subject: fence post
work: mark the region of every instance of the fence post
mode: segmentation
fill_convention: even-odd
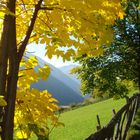
[[[132,103],[130,104],[131,107],[129,111],[129,116],[128,116],[128,119],[126,124],[126,126],[124,131],[123,138],[122,140],[125,140],[126,139],[127,133],[132,121],[133,118],[133,115],[134,115],[134,110],[135,110],[136,103],[134,98],[134,101],[133,100],[131,101]],[[134,102],[134,103],[133,102]]]
[[[115,137],[115,140],[117,140],[118,136],[120,132],[120,125],[121,117],[120,117],[117,122],[116,125],[116,131],[114,139]],[[112,110],[114,116],[113,117],[117,114],[116,113],[115,109]],[[115,132],[115,129],[114,130]]]
[[[139,108],[140,102],[140,94],[136,94],[130,98],[131,99],[127,98],[127,104],[126,104],[116,113],[115,109],[112,110],[113,114],[114,117],[112,118],[108,124],[101,129],[101,125],[99,115],[95,116],[97,117],[97,121],[98,125],[97,128],[97,132],[93,134],[92,134],[85,140],[125,140],[127,135],[128,130],[133,120],[134,116],[137,111],[138,106]],[[126,124],[125,122],[126,119]]]
[[[112,110],[113,114],[113,118],[116,114],[116,113],[115,109]]]
[[[98,124],[96,128],[97,128],[97,131],[101,129],[101,125],[99,115],[95,116],[97,117],[97,120]]]

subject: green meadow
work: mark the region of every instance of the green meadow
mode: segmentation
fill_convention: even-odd
[[[109,122],[113,115],[112,109],[115,109],[117,112],[125,103],[125,99],[123,99],[117,100],[109,99],[107,100],[93,104],[87,106],[81,107],[77,109],[65,112],[60,115],[60,121],[64,123],[65,125],[65,127],[58,127],[54,129],[50,135],[50,140],[83,140],[86,138],[92,133],[96,131],[97,122],[96,115],[98,114],[100,117],[101,125],[103,126],[107,124]]]

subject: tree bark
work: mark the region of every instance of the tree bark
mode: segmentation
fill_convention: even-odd
[[[26,36],[23,42],[20,47],[19,51],[17,51],[16,36],[16,20],[15,16],[9,15],[5,15],[3,27],[3,31],[1,39],[0,52],[0,95],[3,95],[5,98],[7,102],[7,106],[5,107],[4,112],[0,118],[2,117],[2,140],[13,140],[14,119],[15,104],[16,96],[17,85],[18,77],[19,65],[23,55],[28,42],[32,32],[37,16],[39,10],[43,0],[39,0],[37,5],[35,6],[35,10],[33,14],[33,16],[31,20],[31,23],[28,28],[27,32],[25,36]],[[16,0],[9,0],[7,3],[7,8],[13,13],[15,13]],[[0,109],[0,115],[2,110],[3,109]],[[7,74],[8,72],[8,76]]]
[[[17,84],[18,74],[18,66],[17,55],[16,36],[16,25],[15,16],[9,15],[5,15],[4,20],[3,27],[3,31],[1,39],[0,52],[0,94],[4,96],[7,102],[7,107],[6,105],[4,113],[2,117],[3,118],[2,123],[2,140],[12,140],[13,138],[13,125],[14,113],[15,101]],[[9,0],[7,3],[7,8],[13,13],[15,13],[15,8],[16,0]],[[8,72],[8,76],[7,74]]]
[[[9,73],[10,75],[8,76],[7,85],[8,85],[7,88],[7,96],[6,100],[8,104],[7,105],[5,109],[5,113],[3,117],[3,121],[2,134],[2,140],[12,140],[13,138],[14,121],[14,114],[15,108],[16,92],[17,88],[18,74],[18,69],[19,67],[16,55],[13,55],[13,54],[9,57],[11,58],[10,63],[9,69],[10,69]]]

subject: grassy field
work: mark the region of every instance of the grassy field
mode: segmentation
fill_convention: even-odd
[[[54,129],[50,135],[50,140],[83,140],[87,137],[92,133],[96,131],[97,122],[96,117],[97,113],[100,117],[101,124],[102,126],[106,124],[107,124],[112,117],[112,109],[114,109],[117,111],[124,105],[125,101],[124,99],[117,100],[109,99],[108,100],[90,105],[73,110],[66,112],[61,114],[60,119],[60,121],[64,123],[65,125],[65,127],[59,127]]]

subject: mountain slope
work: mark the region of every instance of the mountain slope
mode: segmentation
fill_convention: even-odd
[[[78,66],[76,65],[67,65],[69,66],[64,66],[59,68],[62,72],[68,76],[74,81],[78,84],[75,85],[78,90],[78,93],[79,91],[81,95],[82,94],[80,90],[81,86],[81,82],[80,79],[78,79],[76,74],[70,74],[70,70]],[[88,94],[83,97],[86,99],[92,96],[89,94]]]
[[[75,82],[77,82],[79,85],[80,86],[80,80],[79,79],[77,79],[76,74],[70,74],[70,70],[78,66],[77,65],[68,65],[68,66],[64,66],[59,68],[65,74],[68,75],[70,78],[72,78]],[[81,88],[79,87],[79,88]]]
[[[52,65],[47,63],[40,58],[38,58],[39,62],[39,66],[41,67],[45,64],[49,65],[51,69],[51,73],[47,81],[46,79],[45,81],[41,80],[39,82],[31,84],[31,88],[36,88],[40,90],[44,90],[47,89],[51,94],[52,92],[53,97],[54,97],[59,100],[59,104],[62,105],[69,105],[69,104],[82,102],[84,99],[79,91],[77,87],[77,83],[62,72],[58,69]]]

